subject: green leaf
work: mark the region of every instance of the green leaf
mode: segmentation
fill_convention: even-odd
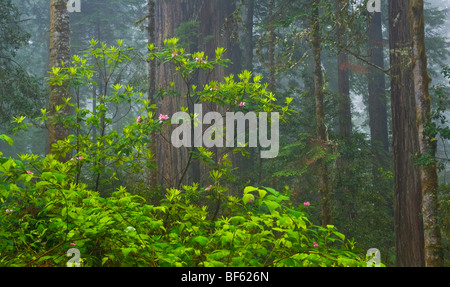
[[[8,142],[9,145],[12,146],[13,146],[13,140],[9,137],[5,135],[0,135],[0,140],[2,140]]]
[[[127,255],[131,252],[137,253],[137,249],[135,248],[122,248],[122,252],[125,258],[126,256],[127,258]]]
[[[231,223],[234,225],[238,225],[243,223],[247,220],[244,217],[240,216],[235,216],[231,218]]]
[[[274,195],[274,196],[278,197],[280,193],[272,188],[266,187],[263,188],[265,189]]]
[[[263,199],[267,193],[266,191],[262,189],[258,189],[260,199]]]
[[[243,200],[244,204],[247,204],[254,200],[254,195],[252,194],[246,194],[243,196]]]
[[[246,186],[248,187],[245,187],[244,191],[244,195],[248,193],[259,189],[251,186]]]
[[[198,237],[195,237],[192,239],[194,243],[195,242],[201,245],[201,246],[205,246],[206,244],[209,240],[207,237],[201,236],[196,236]]]
[[[36,188],[40,188],[40,187],[49,185],[52,183],[45,181],[41,181],[36,183]]]
[[[264,202],[269,209],[269,210],[272,214],[276,209],[280,207],[280,204],[276,203],[278,202],[270,201],[266,201]]]

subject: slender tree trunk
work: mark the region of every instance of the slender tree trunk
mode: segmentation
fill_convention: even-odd
[[[70,61],[70,25],[69,14],[67,8],[67,0],[50,0],[50,55],[49,59],[50,65],[50,70],[54,67],[61,67],[61,63],[63,62],[67,65]],[[55,106],[64,104],[64,98],[70,97],[69,96],[66,85],[58,86],[50,86],[49,107],[49,116],[67,117],[70,113],[70,109],[68,107],[56,112]],[[56,121],[50,123],[48,133],[48,150],[51,152],[52,145],[58,141],[63,140],[69,135],[69,129],[61,123]],[[71,157],[67,154],[66,158],[63,158],[59,160],[67,160]]]
[[[312,50],[314,61],[314,73],[313,71],[314,83],[315,113],[316,117],[316,130],[317,136],[321,143],[320,144],[323,149],[327,149],[328,139],[328,134],[325,122],[324,100],[323,89],[323,79],[321,61],[322,40],[319,19],[319,0],[311,0],[311,4],[312,18],[311,22],[312,34]],[[320,212],[322,227],[332,223],[330,200],[330,194],[328,172],[326,161],[319,161],[318,166],[319,189],[320,199]]]
[[[149,86],[148,91],[148,98],[150,106],[157,103],[154,97],[156,93],[156,64],[154,60],[149,59],[148,64],[148,82]],[[148,0],[148,44],[156,44],[155,31],[155,0]],[[156,156],[157,150],[156,135],[153,131],[149,137],[150,140],[149,149],[151,153],[154,157],[152,159],[152,164],[157,165]],[[158,183],[158,169],[156,168],[149,171],[149,176],[148,180],[150,188],[155,188]]]
[[[389,0],[390,61],[391,67],[391,97],[394,169],[394,199],[395,209],[394,213],[396,244],[396,266],[401,267],[409,267],[424,266],[424,236],[421,212],[422,193],[419,169],[414,164],[412,154],[419,152],[419,143],[417,139],[416,114],[415,109],[414,86],[411,67],[412,51],[411,45],[412,41],[409,17],[409,0]]]
[[[244,68],[248,70],[249,71],[253,71],[253,51],[254,47],[253,36],[253,30],[254,24],[253,20],[254,16],[254,0],[248,0],[247,5],[247,10],[245,27],[246,43],[245,49]]]
[[[426,125],[431,122],[431,101],[429,93],[429,85],[430,79],[427,70],[427,60],[425,43],[424,22],[424,0],[411,0],[410,5],[410,16],[412,28],[413,50],[412,68],[414,80],[414,89],[417,117],[417,129],[420,149],[420,153],[430,155],[435,159],[436,153],[436,144],[432,142],[430,137],[425,133]],[[438,178],[437,171],[435,162],[430,164],[420,166],[420,175],[422,191],[422,210],[424,229],[425,257],[425,263],[427,267],[444,267],[444,262],[441,235],[437,220],[438,200],[437,202]]]
[[[276,86],[276,80],[275,73],[276,75],[275,58],[275,22],[273,12],[274,12],[275,0],[269,0],[268,5],[268,14],[269,12],[268,21],[269,21],[268,28],[269,37],[268,50],[268,58],[269,80],[268,87],[269,91],[274,92],[275,92]]]
[[[351,110],[350,87],[348,63],[348,55],[344,52],[340,51],[338,55],[338,90],[340,99],[339,102],[339,133],[343,139],[348,140],[351,138],[352,130],[352,117]],[[347,44],[346,35],[346,26],[344,16],[346,13],[342,10],[348,9],[346,4],[349,0],[338,0],[336,3],[336,10],[338,16],[337,23],[338,26],[337,31],[338,42],[339,47],[345,47]]]
[[[368,33],[368,50],[371,63],[380,68],[378,69],[370,65],[368,68],[370,72],[368,85],[369,99],[368,105],[369,117],[369,123],[371,138],[371,142],[375,155],[373,172],[376,183],[380,175],[379,168],[387,169],[389,147],[388,134],[388,127],[387,104],[385,86],[386,88],[385,74],[381,69],[384,69],[384,55],[383,51],[384,43],[382,35],[382,22],[381,13],[374,13],[369,14]]]
[[[352,180],[354,173],[350,166],[351,162],[350,156],[350,152],[346,151],[345,146],[349,146],[352,136],[352,123],[351,102],[350,91],[349,62],[348,55],[344,51],[347,45],[346,33],[347,29],[346,19],[348,7],[348,0],[337,0],[335,3],[337,21],[337,38],[339,50],[337,61],[338,69],[338,85],[339,103],[338,126],[339,136],[342,141],[342,145],[344,148],[340,150],[340,156],[337,162],[338,179],[338,184],[335,191],[336,197],[342,205],[341,212],[351,221],[355,212],[352,204],[348,204],[348,201],[342,200],[346,197],[352,197],[355,195]]]

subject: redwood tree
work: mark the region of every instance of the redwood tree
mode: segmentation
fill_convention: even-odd
[[[310,0],[311,8],[311,29],[312,31],[311,40],[314,68],[313,74],[314,82],[315,113],[316,119],[316,133],[319,144],[322,149],[327,149],[328,141],[328,134],[325,122],[324,97],[323,86],[323,75],[321,59],[322,40],[319,17],[320,0]],[[330,193],[328,168],[325,161],[322,160],[318,162],[318,169],[317,174],[318,178],[320,201],[320,213],[322,227],[332,223],[330,203]]]
[[[368,90],[369,98],[368,102],[369,122],[371,141],[375,155],[373,172],[375,179],[379,178],[380,173],[377,169],[382,168],[386,169],[387,163],[387,158],[389,150],[388,131],[387,99],[386,94],[386,82],[384,70],[384,48],[385,44],[382,33],[382,13],[370,13],[368,17],[368,52],[370,57],[370,61],[373,65],[369,65],[368,86]]]
[[[208,1],[192,0],[175,0],[171,1],[156,1],[156,45],[161,46],[164,39],[177,36],[176,29],[185,22],[198,23],[197,29],[193,24],[195,37],[187,40],[192,42],[189,48],[203,51],[210,57],[214,57],[216,47],[223,47],[227,49],[225,56],[233,61],[236,67],[239,63],[239,57],[238,40],[233,32],[233,13],[235,9],[235,1],[221,0]],[[157,139],[157,156],[159,183],[165,187],[177,187],[181,183],[201,182],[203,179],[201,175],[206,173],[200,170],[198,162],[194,162],[190,152],[195,150],[180,149],[174,148],[170,142],[170,137],[174,127],[166,127]],[[156,71],[156,85],[166,89],[170,86],[171,82],[175,83],[175,89],[182,95],[186,95],[190,92],[182,78],[174,73],[169,65],[160,65]],[[187,97],[165,97],[157,100],[160,113],[171,115],[179,111],[181,106],[187,107],[192,105],[192,101]],[[224,68],[218,68],[209,76],[208,80],[220,80],[231,71]],[[204,83],[206,79],[199,74],[198,83]],[[204,107],[203,113],[209,112],[207,109],[214,109],[218,107]]]
[[[156,96],[156,64],[154,60],[148,60],[148,82],[149,86],[148,91],[148,96],[149,104],[152,105],[156,103],[155,94]],[[148,5],[148,16],[147,14],[148,21],[148,25],[147,29],[148,35],[148,44],[150,45],[156,43],[155,30],[156,32],[155,23],[155,0],[148,0],[147,7]],[[157,148],[156,139],[156,134],[154,131],[150,136],[150,144],[149,148],[154,157],[151,162],[155,165],[157,164],[156,159]],[[154,188],[158,183],[158,177],[157,168],[149,170],[149,176],[148,180],[150,188]]]
[[[348,14],[344,11],[348,8],[348,0],[336,0],[337,30],[338,45],[340,48],[338,55],[338,81],[339,103],[339,133],[342,138],[346,140],[350,139],[352,132],[352,119],[351,108],[350,87],[348,63],[349,59],[347,53],[342,50],[347,45],[346,34],[346,25],[345,16]]]
[[[444,267],[444,262],[443,253],[441,243],[441,235],[437,220],[438,200],[437,196],[438,184],[438,176],[436,166],[436,144],[432,139],[432,135],[427,134],[427,128],[431,123],[431,102],[429,92],[429,84],[430,80],[427,69],[427,60],[425,43],[424,22],[424,0],[411,0],[410,15],[412,30],[413,55],[412,62],[412,68],[414,83],[414,92],[416,107],[417,118],[416,122],[417,128],[417,134],[421,155],[427,155],[435,160],[430,163],[420,165],[420,176],[422,192],[422,211],[424,227],[425,259],[425,263],[427,267]]]
[[[70,24],[69,13],[67,9],[67,0],[51,0],[50,3],[50,57],[49,57],[50,69],[61,67],[62,63],[68,64],[70,60]],[[69,115],[70,111],[69,107],[61,109],[58,113],[55,108],[56,106],[65,104],[64,98],[68,98],[67,86],[50,85],[49,108],[49,115],[53,117],[59,114],[61,118]],[[50,124],[48,128],[48,151],[51,152],[52,145],[58,141],[63,140],[69,135],[69,129],[60,121],[55,118]],[[66,155],[67,158],[61,160],[67,160],[70,155]]]
[[[414,89],[414,84],[412,76],[411,60],[413,55],[411,47],[412,39],[409,15],[410,0],[390,0],[389,5],[389,19],[391,82],[391,98],[393,145],[394,173],[394,213],[396,244],[396,265],[400,267],[405,266],[424,266],[424,242],[423,223],[421,213],[422,190],[419,169],[414,163],[413,155],[420,150],[417,135]]]

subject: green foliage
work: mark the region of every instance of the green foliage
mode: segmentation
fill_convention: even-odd
[[[428,146],[432,152],[424,154],[419,153],[414,156],[415,165],[428,165],[438,163],[438,168],[441,170],[445,169],[445,164],[448,159],[444,159],[443,161],[439,162],[432,151],[436,149],[438,139],[440,138],[445,141],[450,139],[450,128],[445,114],[448,106],[448,87],[441,85],[433,86],[432,95],[434,95],[433,102],[433,108],[429,118],[426,123],[424,133],[428,140]],[[445,78],[450,79],[450,68],[447,66],[442,66],[442,74]]]
[[[99,103],[93,111],[80,105],[79,100],[73,101],[68,97],[63,106],[57,106],[56,110],[62,110],[64,106],[69,106],[74,112],[73,116],[65,117],[59,114],[53,118],[47,114],[46,108],[41,110],[42,116],[37,119],[42,125],[48,122],[62,121],[66,127],[76,132],[65,140],[54,144],[52,151],[55,155],[64,157],[69,153],[72,157],[71,162],[76,174],[77,182],[87,170],[95,174],[90,181],[95,191],[100,190],[100,185],[109,183],[117,178],[113,168],[119,168],[128,173],[139,173],[145,168],[156,168],[148,164],[153,156],[147,147],[149,142],[148,135],[154,130],[161,129],[163,124],[156,120],[153,110],[157,108],[155,104],[151,106],[141,93],[134,92],[131,86],[117,82],[113,85],[108,82],[111,77],[120,71],[121,66],[131,59],[125,54],[131,48],[124,48],[122,40],[117,41],[117,46],[108,46],[92,39],[90,49],[82,56],[74,55],[72,65],[66,65],[61,68],[54,68],[48,84],[60,86],[64,83],[68,86],[69,91],[77,98],[80,86],[97,85],[91,78],[98,70],[104,80],[104,91],[97,96]],[[115,114],[120,104],[125,104],[130,106],[141,107],[139,119],[130,123],[120,132],[113,128]],[[89,58],[94,63],[89,65]]]
[[[334,226],[321,227],[313,225],[308,219],[305,208],[287,208],[288,197],[270,188],[246,187],[242,198],[224,197],[229,210],[224,216],[213,220],[209,219],[210,212],[206,206],[194,203],[189,197],[202,192],[194,186],[168,190],[165,198],[157,205],[148,204],[143,197],[129,194],[122,186],[108,198],[100,197],[98,193],[88,190],[84,184],[74,184],[71,179],[75,172],[71,163],[60,163],[52,155],[42,158],[32,155],[22,155],[20,160],[1,158],[0,178],[3,183],[0,187],[0,266],[65,266],[67,259],[65,253],[72,247],[80,249],[83,266],[203,266],[207,267],[238,266],[366,266],[365,260],[356,255],[344,235],[338,232]]]
[[[246,186],[237,196],[230,195],[222,182],[227,180],[232,167],[226,151],[215,161],[211,150],[199,148],[196,154],[210,169],[211,186],[201,189],[198,184],[167,189],[160,200],[150,203],[147,198],[129,193],[125,187],[120,187],[110,194],[100,194],[99,184],[88,186],[89,179],[81,176],[83,166],[87,166],[92,173],[115,179],[115,174],[109,169],[111,165],[125,169],[129,174],[139,174],[152,157],[147,148],[149,141],[147,135],[163,127],[164,121],[157,120],[152,111],[157,106],[152,106],[129,86],[115,82],[100,98],[100,103],[93,112],[66,98],[64,103],[74,110],[73,116],[63,117],[57,114],[54,119],[62,122],[75,133],[54,145],[51,154],[44,157],[30,154],[19,155],[19,159],[0,157],[0,266],[65,266],[67,262],[66,252],[71,248],[80,249],[82,266],[203,266],[207,267],[238,266],[366,266],[366,258],[359,256],[353,241],[349,241],[332,225],[324,227],[314,225],[308,218],[308,206],[292,205],[288,191],[281,193],[271,188]],[[196,95],[199,102],[213,102],[230,109],[238,109],[239,100],[248,103],[244,108],[259,112],[281,111],[282,117],[290,114],[289,105],[292,99],[286,99],[285,106],[275,105],[275,98],[260,82],[262,78],[244,70],[234,81],[234,76],[227,77],[223,83],[211,82],[200,88],[191,86],[187,96]],[[91,80],[95,70],[88,63],[87,57],[106,64],[100,68],[107,80],[121,64],[129,60],[120,40],[117,46],[110,46],[91,40],[91,47],[84,56],[74,56],[72,63],[53,70],[49,85],[67,86],[75,92],[79,86],[97,84]],[[177,48],[178,39],[168,39],[161,50],[149,45],[150,59],[158,59],[159,64],[172,64],[174,68],[189,84],[196,72],[213,70],[216,65],[225,65],[229,61],[221,57],[225,49],[217,48],[214,61],[205,57],[203,52],[185,54],[183,49]],[[112,123],[110,108],[121,103],[134,103],[142,107],[138,119],[129,122],[121,133],[109,127]],[[39,121],[44,124],[51,119],[44,108]],[[160,96],[181,96],[174,90],[160,92]],[[57,160],[67,154],[74,157],[65,163]],[[2,134],[0,140],[13,144],[12,139]],[[101,131],[95,138],[89,132],[95,128]],[[21,125],[25,118],[17,118],[16,123]]]
[[[179,39],[182,44],[184,49],[189,50],[193,47],[197,48],[198,34],[198,30],[200,23],[199,21],[193,20],[189,20],[191,21],[186,21],[181,23],[180,26],[175,29],[176,34],[178,39]]]

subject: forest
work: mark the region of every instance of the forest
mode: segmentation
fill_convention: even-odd
[[[450,122],[450,0],[19,0],[0,0],[0,267],[398,267],[450,267]],[[266,281],[268,273],[234,274],[236,280]],[[180,281],[214,281],[214,275],[185,273]]]

